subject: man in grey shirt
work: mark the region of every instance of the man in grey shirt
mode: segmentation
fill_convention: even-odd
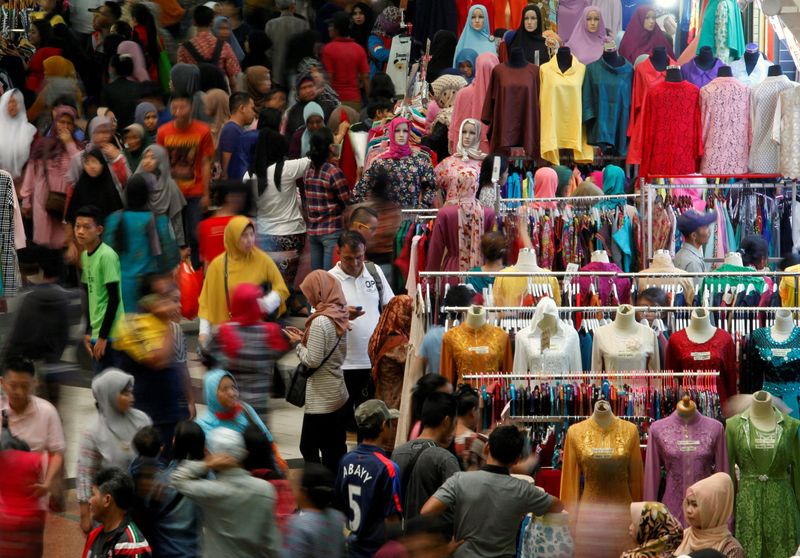
[[[265,32],[272,43],[271,53],[273,67],[271,76],[273,83],[286,87],[289,83],[287,72],[295,70],[285,68],[288,43],[293,36],[309,29],[309,24],[307,20],[295,14],[296,10],[296,0],[276,0],[275,6],[282,12],[279,17],[268,21],[265,26]]]
[[[517,535],[521,522],[527,513],[531,512],[537,515],[559,512],[564,508],[560,501],[532,484],[510,476],[510,467],[519,461],[524,443],[523,436],[515,426],[500,426],[491,433],[486,449],[487,465],[480,471],[458,473],[449,478],[426,503],[421,510],[421,514],[440,514],[450,508],[454,513],[455,540],[464,542],[452,555],[457,558],[510,558],[515,556]]]
[[[457,458],[445,448],[452,443],[456,424],[457,406],[455,398],[452,394],[435,392],[426,399],[423,405],[421,422],[423,429],[419,437],[395,449],[392,454],[392,458],[401,470],[401,477],[404,515],[407,520],[419,516],[420,510],[434,492],[442,486],[445,481],[460,470]]]
[[[703,249],[710,237],[710,230],[709,225],[715,221],[717,217],[716,212],[702,213],[691,209],[677,217],[676,223],[677,229],[684,235],[684,243],[675,256],[674,263],[676,267],[688,272],[704,272],[709,271],[704,259]],[[695,284],[699,284],[701,277],[694,277]]]

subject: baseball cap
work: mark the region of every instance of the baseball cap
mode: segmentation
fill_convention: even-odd
[[[703,213],[690,209],[677,217],[676,226],[681,233],[686,236],[695,231],[702,226],[706,226],[716,221],[717,215],[715,211]]]
[[[396,419],[400,417],[400,412],[395,409],[389,409],[385,403],[381,400],[375,399],[371,399],[358,406],[355,412],[355,420],[359,428],[368,428],[379,424],[387,420]]]

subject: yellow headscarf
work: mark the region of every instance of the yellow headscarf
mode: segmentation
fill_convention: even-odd
[[[53,77],[77,78],[75,67],[70,61],[63,57],[59,56],[51,56],[44,60],[43,65],[45,77],[55,78]]]
[[[199,316],[214,325],[220,324],[230,319],[229,311],[225,288],[225,270],[227,257],[227,288],[231,298],[237,286],[242,283],[251,283],[257,285],[267,282],[271,282],[272,288],[281,298],[279,313],[283,313],[286,309],[285,302],[289,296],[289,292],[277,267],[270,257],[256,246],[246,254],[239,248],[239,241],[246,228],[254,226],[245,216],[237,216],[230,220],[224,231],[224,240],[225,252],[216,257],[207,268],[204,282],[199,301]]]

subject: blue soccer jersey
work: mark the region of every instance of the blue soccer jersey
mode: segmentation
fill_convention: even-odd
[[[351,534],[348,540],[351,556],[359,558],[372,556],[385,541],[384,522],[386,518],[395,517],[402,518],[402,512],[400,492],[401,483],[399,466],[386,456],[384,451],[376,446],[361,444],[343,457],[340,462],[337,474],[335,500],[338,508],[346,515]]]

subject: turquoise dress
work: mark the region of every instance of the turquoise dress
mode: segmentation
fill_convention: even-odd
[[[726,41],[731,60],[737,60],[742,57],[745,49],[745,42],[741,15],[737,3],[732,0],[710,0],[704,13],[697,50],[704,46],[709,46],[716,57],[720,57],[721,53],[717,52],[716,43],[717,27],[716,23],[718,6],[721,2],[727,5],[727,26]]]
[[[471,276],[466,278],[466,284],[472,286],[478,294],[482,293],[483,289],[488,287],[494,283],[495,277],[481,276]],[[480,265],[470,269],[467,271],[476,272],[480,272],[481,270]]]
[[[155,218],[151,211],[135,211],[123,210],[112,213],[106,220],[103,241],[116,251],[119,257],[122,275],[122,291],[123,305],[126,312],[137,312],[138,302],[142,295],[146,274],[161,273],[174,269],[180,261],[180,253],[168,219],[164,214]],[[151,221],[154,222],[157,239],[150,238]]]

